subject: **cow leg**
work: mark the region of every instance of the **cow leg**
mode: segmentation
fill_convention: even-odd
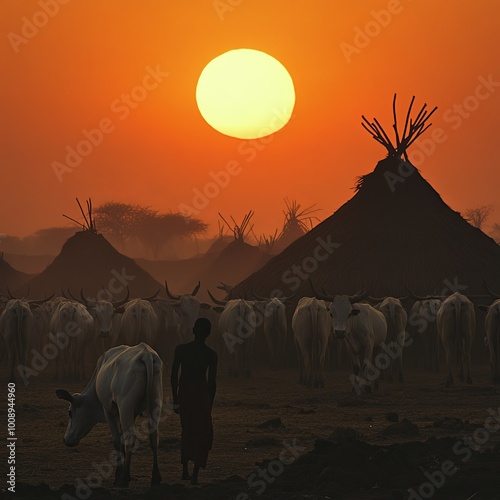
[[[299,378],[298,382],[299,384],[303,384],[305,383],[304,370],[304,366],[303,359],[299,343],[294,339],[295,346],[297,355],[298,366],[299,370]]]
[[[115,412],[111,412],[105,409],[104,412],[106,420],[110,428],[112,436],[112,440],[115,451],[116,457],[116,467],[114,483],[115,486],[118,486],[121,477],[123,472],[124,452],[123,444],[121,440],[121,430],[119,421],[118,416]]]
[[[363,374],[365,378],[366,382],[365,388],[365,392],[370,393],[372,390],[370,382],[370,375],[368,372],[369,366],[372,365],[373,356],[373,352],[374,346],[370,343],[365,346],[364,358],[363,363]],[[380,375],[377,373],[374,378],[373,375],[371,378],[375,380]]]
[[[446,383],[446,387],[450,387],[453,383],[452,364],[452,355],[451,348],[447,347],[445,355],[446,355],[446,370],[447,374]]]
[[[464,356],[465,369],[466,383],[468,384],[472,384],[472,379],[470,371],[470,356],[472,340],[471,338],[466,338],[464,342],[464,351],[465,349]]]
[[[122,411],[120,414],[120,422],[123,432],[122,436],[123,440],[125,453],[124,454],[124,463],[122,472],[118,482],[118,487],[128,487],[131,477],[130,472],[131,456],[133,451],[138,443],[135,435],[134,424],[134,420],[132,416],[129,416],[127,411]]]
[[[150,408],[149,424],[150,426],[149,430],[150,434],[150,445],[153,452],[153,465],[152,470],[151,485],[160,484],[161,480],[161,475],[159,470],[158,461],[158,423],[161,411],[160,410],[161,406],[160,407],[154,407],[151,412]],[[161,404],[161,396],[159,396],[159,400],[160,406]]]

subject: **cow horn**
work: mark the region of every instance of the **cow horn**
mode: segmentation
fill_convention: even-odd
[[[351,304],[353,304],[361,301],[362,300],[363,300],[369,296],[369,292],[363,291],[360,293],[358,293],[353,296],[349,296],[349,300]]]
[[[311,278],[309,278],[309,281],[311,289],[316,298],[327,301],[333,301],[333,299],[334,297],[328,295],[323,292],[324,293],[319,293],[316,289]]]
[[[500,298],[500,295],[492,291],[489,287],[486,281],[483,281],[483,283],[487,291],[491,297],[496,299]]]
[[[142,298],[142,300],[145,300],[151,302],[151,301],[155,301],[158,297],[157,297],[161,289],[160,287],[153,295],[148,297]],[[123,305],[128,299],[128,287],[127,290],[127,296],[125,302],[123,302],[120,304],[118,305]]]
[[[86,306],[90,305],[89,304],[89,301],[84,294],[84,290],[85,289],[81,288],[80,295],[82,303]]]
[[[13,295],[10,290],[9,287],[6,287],[6,288],[8,295],[9,299],[14,300],[18,300],[21,298],[17,297],[13,296]]]
[[[53,294],[43,299],[35,300],[30,300],[27,302],[31,305],[40,305],[50,300],[54,297],[55,293],[51,293]]]
[[[120,300],[114,301],[112,303],[113,307],[116,308],[120,307],[125,304],[129,300],[130,294],[129,286],[127,284],[126,290],[126,294],[124,298]]]
[[[196,285],[191,293],[191,294],[194,298],[198,292],[200,288],[201,284],[201,283],[199,280],[197,285]]]
[[[79,302],[77,298],[76,297],[75,298],[68,287],[67,292],[71,300],[78,302]]]
[[[221,284],[217,285],[217,287],[218,289],[223,290],[227,293],[229,293],[232,288],[235,286],[227,284],[223,282],[218,282]]]
[[[253,283],[251,286],[251,293],[252,297],[258,300],[266,301],[269,300],[268,298],[264,297],[261,296],[256,293],[255,292],[255,291],[253,287]]]
[[[169,298],[173,300],[180,300],[180,296],[178,294],[177,296],[172,294],[169,290],[168,285],[166,279],[165,282],[165,286],[166,292]]]
[[[368,300],[375,302],[381,302],[387,297],[372,297],[371,294],[368,298]]]
[[[210,290],[207,289],[208,294],[213,302],[217,305],[225,306],[227,302],[228,301],[223,301],[215,298],[211,293]]]
[[[406,288],[406,289],[411,297],[415,300],[421,301],[426,300],[433,298],[433,296],[427,295],[429,296],[423,297],[424,296],[419,296],[413,293],[410,289]]]

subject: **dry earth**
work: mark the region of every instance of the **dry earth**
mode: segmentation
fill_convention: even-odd
[[[381,381],[379,391],[357,397],[351,393],[347,371],[327,372],[325,388],[309,390],[297,385],[297,371],[291,370],[274,372],[260,368],[251,379],[231,379],[221,374],[213,414],[215,438],[207,469],[201,473],[202,487],[192,487],[180,481],[179,445],[180,425],[178,416],[167,411],[160,426],[160,466],[163,482],[159,487],[149,489],[151,454],[146,442],[142,444],[132,460],[133,480],[128,490],[113,489],[108,459],[112,447],[109,429],[101,423],[74,449],[65,448],[62,441],[67,422],[67,405],[53,394],[58,385],[42,374],[27,386],[18,382],[16,390],[16,466],[17,498],[86,498],[91,494],[91,499],[112,498],[231,498],[241,500],[249,498],[368,499],[407,499],[409,487],[417,490],[427,480],[423,471],[434,472],[449,458],[457,467],[456,472],[446,477],[443,486],[433,490],[423,488],[421,499],[431,491],[433,498],[474,499],[500,498],[500,432],[480,432],[490,414],[488,409],[500,410],[500,389],[491,385],[487,366],[473,368],[474,385],[468,386],[459,383],[451,389],[444,388],[443,375],[409,371],[404,386]],[[1,423],[4,444],[6,440],[6,370],[2,369]],[[0,463],[2,495],[9,499],[5,481],[7,464],[6,444],[1,447]],[[456,444],[465,436],[487,440],[479,452],[469,453],[464,443]],[[65,387],[72,392],[83,390],[85,384],[69,384]],[[91,491],[84,487],[74,488],[87,482],[99,487]],[[171,395],[167,378],[164,385],[166,399]],[[257,470],[256,463],[260,465],[262,477],[251,475]],[[283,461],[268,462],[281,456]],[[279,420],[262,426],[273,418]]]

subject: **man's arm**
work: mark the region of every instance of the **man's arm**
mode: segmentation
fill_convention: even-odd
[[[216,352],[213,352],[213,354],[211,357],[208,368],[208,387],[211,400],[211,405],[213,405],[214,400],[216,392],[216,379],[217,371],[218,357]]]
[[[178,404],[178,373],[180,365],[180,357],[179,346],[176,346],[174,354],[174,359],[172,364],[171,377],[171,384],[173,400],[173,404],[176,405]]]

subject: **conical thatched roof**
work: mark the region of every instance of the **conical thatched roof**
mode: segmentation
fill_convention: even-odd
[[[6,292],[7,288],[13,290],[21,285],[29,279],[29,275],[15,269],[4,259],[3,253],[0,253],[0,292]]]
[[[493,239],[471,225],[457,212],[451,209],[420,173],[396,156],[390,156],[378,163],[373,172],[360,178],[355,195],[336,212],[271,260],[261,269],[235,287],[235,293],[250,292],[251,283],[260,294],[267,294],[276,289],[282,290],[285,295],[295,292],[297,298],[311,294],[308,276],[320,288],[324,287],[330,294],[351,293],[364,289],[377,296],[389,295],[400,296],[407,294],[407,288],[420,295],[440,292],[451,283],[458,283],[466,294],[485,294],[483,280],[487,280],[493,288],[500,289],[500,248]],[[331,244],[331,253],[326,260],[319,261],[314,257],[322,242]],[[327,252],[320,250],[319,255],[324,256]]]
[[[24,285],[19,291],[24,292],[28,285],[30,289],[30,296],[40,296],[53,293],[60,294],[62,290],[70,289],[73,294],[78,294],[83,287],[87,296],[95,296],[102,287],[108,289],[112,292],[121,287],[125,294],[125,285],[129,285],[130,297],[149,296],[155,293],[162,286],[145,271],[132,259],[118,252],[102,235],[90,230],[78,232],[66,241],[62,248],[60,253],[44,271]]]

